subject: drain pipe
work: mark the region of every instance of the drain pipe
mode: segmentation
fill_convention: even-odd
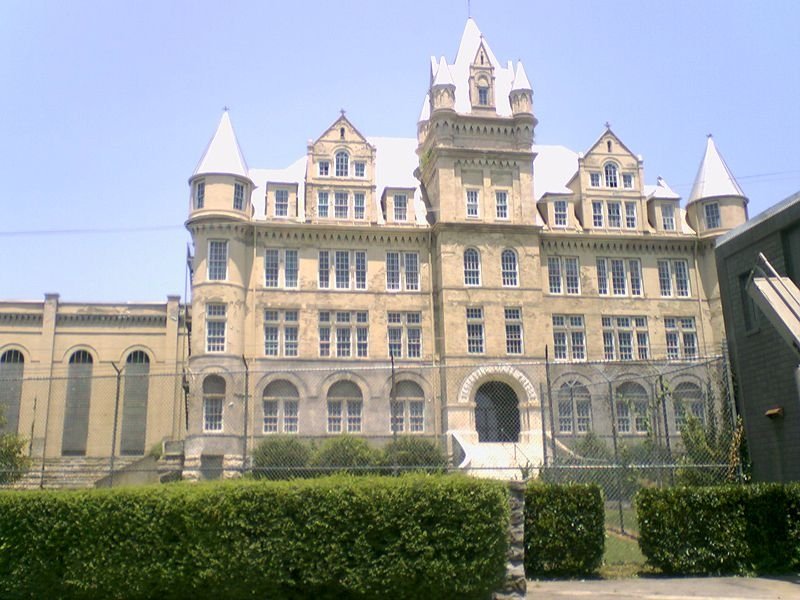
[[[116,386],[115,401],[114,418],[112,430],[112,438],[110,464],[109,487],[113,488],[114,480],[115,459],[118,424],[118,419],[120,395],[120,391],[121,375],[122,371],[114,362],[110,363],[116,372]]]

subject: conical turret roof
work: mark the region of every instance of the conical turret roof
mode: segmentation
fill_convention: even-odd
[[[440,59],[433,84],[433,86],[441,86],[445,85],[454,86],[454,82],[446,61],[444,55]]]
[[[522,63],[522,61],[518,61],[511,90],[512,91],[519,90],[523,90],[532,91],[532,87],[528,79]]]
[[[422,105],[421,111],[417,122],[422,122],[430,120],[430,94],[426,95]]]
[[[230,120],[229,114],[226,109],[222,115],[217,130],[208,145],[194,172],[192,177],[207,174],[218,174],[235,175],[249,179],[249,170],[239,145]]]
[[[687,204],[706,198],[726,196],[737,196],[745,198],[744,194],[724,160],[717,149],[712,136],[709,134],[704,156],[699,168]]]

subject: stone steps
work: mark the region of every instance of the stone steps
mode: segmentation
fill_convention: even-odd
[[[15,489],[69,489],[92,488],[96,482],[110,473],[110,457],[59,457],[45,460],[43,477],[41,462],[34,460],[27,474],[11,487]],[[114,461],[114,468],[115,472],[126,467],[142,457],[116,457]]]

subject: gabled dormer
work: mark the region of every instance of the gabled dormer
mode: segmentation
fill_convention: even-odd
[[[417,226],[417,219],[415,197],[415,188],[401,188],[387,187],[382,193],[381,202],[381,206],[383,214],[384,222],[395,226]]]
[[[645,186],[645,198],[647,205],[648,220],[651,226],[656,232],[668,234],[677,234],[684,233],[684,224],[683,214],[680,208],[680,196],[672,190],[665,180],[659,176],[656,185]]]
[[[224,213],[231,216],[249,219],[252,214],[251,200],[254,184],[249,175],[249,171],[232,126],[228,112],[225,109],[215,132],[189,181],[191,193],[190,204],[190,216],[212,213]]]
[[[495,112],[496,101],[495,100],[495,68],[490,57],[491,56],[483,39],[481,37],[481,41],[470,66],[469,88],[470,100],[473,111],[488,111]]]
[[[305,213],[308,220],[329,223],[377,223],[375,204],[375,149],[346,117],[343,110],[341,116],[315,141],[309,143],[306,173],[305,198]]]

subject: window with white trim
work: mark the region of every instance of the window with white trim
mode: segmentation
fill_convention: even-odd
[[[333,288],[339,290],[353,289],[358,290],[365,290],[367,286],[367,260],[366,251],[356,250],[320,250],[318,254],[318,288],[323,289],[330,289],[333,280]]]
[[[338,358],[364,358],[368,357],[369,320],[367,311],[331,311],[327,310],[318,312],[319,354],[322,358],[334,355]]]
[[[605,187],[616,188],[618,187],[618,171],[616,166],[612,163],[607,163],[604,165]]]
[[[329,176],[330,172],[330,160],[318,161],[318,175],[325,177]]]
[[[637,226],[637,206],[635,202],[625,202],[625,224],[626,228],[631,229],[635,229]]]
[[[592,201],[592,211],[593,227],[600,228],[604,227],[604,212],[603,207],[604,203],[601,201]]]
[[[339,381],[331,386],[327,395],[327,421],[329,433],[361,433],[362,425],[363,396],[359,387],[351,381]]]
[[[349,215],[349,193],[338,191],[334,193],[334,217],[337,219],[347,219]]]
[[[264,309],[264,350],[265,356],[274,357],[298,357],[299,324],[298,313],[297,309]]]
[[[719,205],[717,202],[712,202],[704,204],[704,212],[706,228],[707,230],[714,229],[721,227],[721,223]]]
[[[234,189],[233,206],[234,210],[243,210],[244,206],[244,184],[235,181],[234,185]]]
[[[419,291],[419,255],[415,252],[397,252],[393,251],[386,254],[386,289],[392,291],[398,291],[402,290],[411,291]]]
[[[621,219],[621,203],[617,201],[607,201],[608,227],[611,228],[621,228],[622,224]]]
[[[665,259],[657,261],[659,279],[660,295],[663,297],[689,297],[691,292],[689,283],[688,264],[686,260],[680,259]]]
[[[469,248],[464,251],[464,282],[465,286],[481,286],[480,254],[476,249],[472,248]]]
[[[195,209],[200,209],[204,208],[205,185],[205,181],[199,181],[195,183],[194,190],[194,201]]]
[[[557,392],[558,410],[558,421],[559,433],[566,434],[576,433],[580,434],[589,433],[592,429],[591,406],[591,396],[586,386],[577,381],[570,381],[562,384]]]
[[[590,186],[593,187],[600,187],[600,183],[601,179],[600,174],[599,172],[590,172]]]
[[[317,195],[317,213],[318,217],[323,218],[329,218],[329,192],[325,191],[319,191]]]
[[[299,427],[299,394],[295,386],[286,380],[278,380],[270,383],[266,386],[262,394],[263,423],[262,430],[264,434],[276,434],[280,433],[293,434],[298,433]]]
[[[623,188],[628,189],[632,189],[633,187],[633,175],[629,173],[624,173],[623,175],[622,173]]]
[[[615,405],[617,416],[617,428],[619,433],[631,433],[631,412],[633,415],[633,432],[637,434],[645,434],[649,432],[650,419],[647,393],[644,387],[637,383],[629,381],[621,384],[616,388],[616,400]]]
[[[495,191],[496,205],[496,219],[508,219],[508,195],[506,191]]]
[[[355,161],[354,164],[354,176],[360,178],[365,177],[365,171],[366,163],[362,161]]]
[[[554,203],[554,226],[559,227],[566,227],[568,223],[567,208],[567,202],[564,200],[556,200]]]
[[[696,359],[698,355],[696,326],[694,317],[665,317],[664,322],[667,351],[667,358],[673,360],[691,360]]]
[[[407,195],[396,194],[394,197],[393,207],[394,209],[394,222],[402,222],[407,220]]]
[[[288,216],[289,196],[288,190],[275,190],[275,217],[284,217]]]
[[[675,423],[676,427],[679,432],[685,425],[687,418],[687,413],[692,415],[701,425],[705,425],[705,405],[703,392],[697,384],[690,382],[682,382],[677,385],[672,393],[675,416]]]
[[[264,286],[268,288],[284,288],[293,289],[298,287],[298,273],[299,267],[298,260],[298,250],[294,249],[284,249],[266,248],[264,256]]]
[[[421,325],[421,312],[387,312],[387,336],[389,356],[397,358],[421,358],[422,354]]]
[[[361,220],[365,218],[365,194],[362,192],[354,192],[354,219]]]
[[[523,353],[523,341],[522,318],[521,307],[505,307],[504,310],[506,339],[506,353],[510,355],[519,355]]]
[[[415,382],[404,380],[397,383],[391,395],[393,399],[391,409],[391,433],[420,433],[424,432],[424,407],[425,403],[423,390]]]
[[[466,190],[466,216],[469,218],[477,218],[479,215],[479,194],[478,190]]]
[[[517,255],[515,251],[511,249],[504,249],[501,255],[501,265],[502,285],[505,287],[518,287],[518,266]]]
[[[226,348],[226,305],[219,303],[206,303],[206,336],[207,342],[206,347],[206,351],[210,353],[215,352],[225,352]]]
[[[466,307],[466,314],[467,336],[467,349],[469,354],[480,354],[484,353],[484,318],[483,307]]]
[[[584,319],[582,315],[553,315],[552,320],[554,340],[554,358],[557,360],[570,360],[581,361],[586,360],[585,327]]]
[[[647,325],[647,318],[643,316],[602,316],[602,321],[604,360],[648,360],[650,356],[649,341],[649,335]]]
[[[347,152],[343,151],[340,151],[335,154],[335,177],[345,177],[349,176],[349,156]]]
[[[610,258],[598,257],[596,261],[598,293],[602,295],[608,295],[610,290],[613,296],[643,296],[643,289],[641,264],[639,259],[623,258]],[[611,278],[611,285],[609,288],[609,274]]]
[[[662,224],[663,230],[668,231],[675,231],[676,228],[675,225],[674,208],[672,204],[661,204],[661,210]]]
[[[548,257],[548,275],[549,293],[554,294],[562,294],[565,290],[568,295],[580,295],[580,276],[579,259],[576,257]]]
[[[228,251],[228,242],[225,240],[210,240],[209,245],[207,266],[208,266],[208,280],[227,280]]]
[[[226,383],[224,379],[217,375],[208,375],[203,382],[203,432],[219,432],[223,431],[223,413],[226,389]]]

